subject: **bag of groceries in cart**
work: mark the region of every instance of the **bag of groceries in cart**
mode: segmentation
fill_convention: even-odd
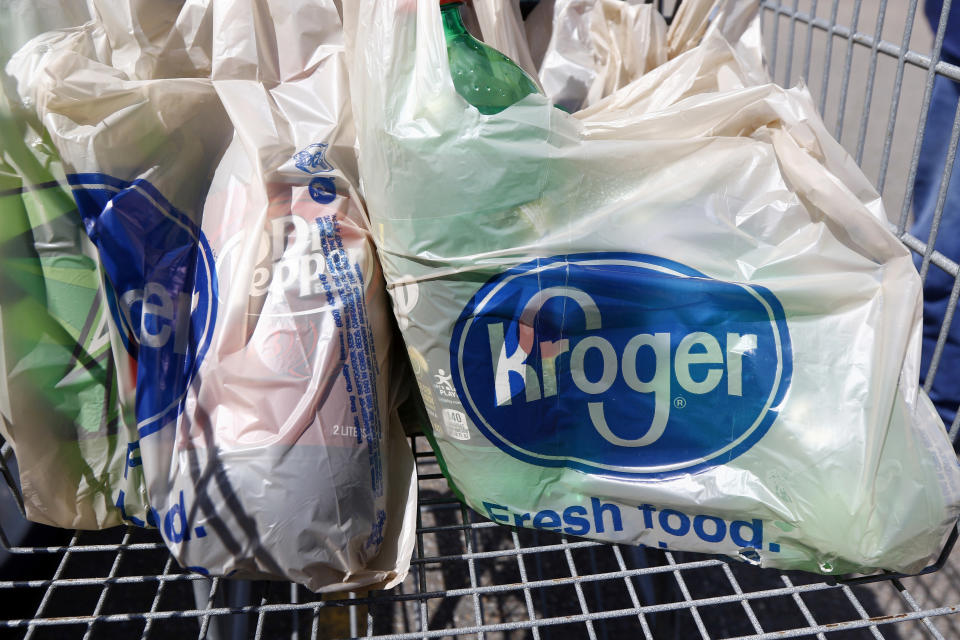
[[[20,46],[44,31],[83,24],[91,18],[87,5],[69,0],[38,0],[3,8],[15,18],[0,20],[0,216],[4,230],[0,231],[0,436],[11,445],[17,460],[17,480],[3,472],[22,499],[23,512],[29,520],[59,527],[94,529],[120,525],[124,518],[114,501],[122,494],[128,516],[145,519],[148,508],[141,468],[128,466],[129,458],[139,458],[135,432],[125,428],[119,412],[116,363],[112,357],[107,324],[107,304],[98,271],[96,251],[86,234],[58,155],[32,109],[19,101],[14,80],[3,72],[3,66]]]
[[[484,103],[484,81],[463,71],[463,33],[443,0],[362,0],[345,6],[352,96],[360,135],[360,173],[383,268],[432,427],[428,433],[449,479],[468,504],[494,522],[651,547],[724,554],[764,566],[837,574],[879,570],[915,572],[936,558],[956,523],[960,501],[960,469],[938,414],[918,385],[921,285],[908,251],[889,230],[880,197],[848,154],[827,132],[806,89],[776,87],[763,68],[757,1],[685,2],[660,44],[663,54],[629,82],[585,83],[578,99],[590,105],[570,116],[530,84],[510,106]],[[508,75],[495,55],[482,53],[490,67]]]
[[[62,158],[87,233],[96,247],[109,307],[108,324],[118,371],[120,402],[132,418],[138,453],[127,461],[143,473],[150,510],[139,518],[119,491],[114,503],[127,523],[156,527],[180,564],[201,574],[295,580],[318,592],[393,585],[406,575],[412,548],[416,504],[413,459],[398,420],[406,361],[394,356],[394,326],[362,199],[357,192],[356,148],[339,11],[332,0],[296,4],[267,0],[213,0],[209,2],[117,4],[93,0],[93,19],[79,27],[43,34],[23,47],[8,65],[23,103],[32,105]]]

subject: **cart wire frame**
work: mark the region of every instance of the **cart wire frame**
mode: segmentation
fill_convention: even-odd
[[[11,539],[11,522],[0,521],[0,570],[20,560],[26,576],[10,579],[0,571],[0,637],[165,638],[175,633],[201,639],[366,637],[399,640],[465,636],[480,638],[586,638],[594,640],[629,634],[651,640],[682,638],[754,640],[807,637],[826,638],[951,639],[960,635],[960,590],[951,587],[959,573],[949,562],[939,573],[913,578],[881,576],[871,585],[850,584],[808,574],[763,569],[723,558],[600,543],[543,531],[519,530],[494,523],[463,506],[451,492],[424,437],[413,436],[419,488],[416,546],[409,576],[394,590],[319,596],[291,583],[233,581],[187,573],[176,565],[156,531],[122,527],[100,532],[62,532],[36,526],[24,543]],[[942,20],[929,52],[911,50],[911,36],[919,20],[918,0],[909,0],[900,43],[882,38],[887,0],[762,0],[767,61],[775,80],[787,86],[801,79],[812,87],[821,112],[835,116],[834,132],[862,165],[872,137],[868,119],[883,106],[875,95],[877,68],[885,58],[896,63],[886,120],[880,120],[882,151],[867,156],[876,166],[876,183],[890,205],[891,160],[906,76],[912,69],[923,74],[923,93],[909,161],[890,228],[922,260],[921,277],[936,267],[953,277],[954,284],[936,348],[925,379],[928,390],[937,374],[960,292],[959,264],[933,250],[945,206],[949,169],[942,180],[932,232],[926,239],[909,235],[912,193],[935,75],[960,81],[960,68],[939,59],[947,20]],[[868,55],[862,108],[856,130],[845,128],[857,55]],[[23,509],[12,448],[5,442],[0,447],[0,470],[21,513]],[[950,135],[946,167],[952,167],[960,138],[960,109]],[[877,10],[872,30],[859,29],[864,7]],[[813,52],[824,59],[822,77],[812,85]],[[828,109],[833,67],[839,62],[840,80]],[[852,10],[851,25],[838,22],[841,7]],[[960,412],[948,430],[954,442],[960,426]],[[957,531],[940,561],[946,561]],[[944,0],[944,16],[952,0]]]

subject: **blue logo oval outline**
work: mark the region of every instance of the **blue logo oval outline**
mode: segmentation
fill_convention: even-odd
[[[124,180],[100,173],[76,173],[67,176],[88,234],[100,252],[100,259],[107,276],[105,289],[108,307],[127,353],[139,360],[139,352],[145,348],[138,336],[137,344],[131,344],[127,335],[128,327],[120,308],[110,275],[111,267],[118,268],[115,255],[104,255],[101,250],[100,216],[117,196],[129,191],[135,192],[144,202],[143,214],[158,214],[187,233],[197,249],[192,285],[187,293],[192,296],[198,292],[197,284],[202,284],[206,307],[199,338],[189,341],[183,363],[185,374],[181,389],[176,390],[170,402],[159,409],[152,406],[159,403],[151,400],[159,393],[153,386],[141,389],[138,370],[136,417],[138,436],[142,438],[158,431],[170,423],[170,413],[179,414],[191,383],[211,344],[218,311],[218,285],[213,254],[206,237],[195,221],[172,205],[153,184],[144,179]],[[191,310],[187,325],[193,335],[195,319]],[[152,414],[141,419],[140,411],[146,406]],[[119,219],[111,223],[125,229],[125,220]],[[195,351],[189,348],[192,343],[196,345]],[[173,251],[180,247],[168,247]]]
[[[719,280],[680,263],[654,255],[625,252],[591,252],[539,258],[520,264],[490,278],[473,296],[456,321],[450,344],[450,370],[454,373],[453,382],[462,405],[474,424],[486,438],[501,450],[513,457],[537,466],[573,469],[587,473],[635,479],[667,479],[704,471],[729,462],[752,448],[767,432],[779,415],[775,408],[781,404],[790,386],[792,377],[792,347],[782,305],[770,290],[759,285]],[[615,469],[599,463],[566,456],[551,456],[528,451],[515,445],[489,425],[475,405],[465,383],[461,355],[464,342],[477,309],[510,280],[530,273],[571,263],[598,263],[625,263],[640,268],[658,267],[681,277],[696,278],[738,286],[762,302],[768,313],[780,351],[777,363],[779,380],[772,388],[763,409],[763,414],[756,419],[753,425],[733,442],[703,458],[693,460],[685,466],[674,464],[651,468]]]
[[[174,398],[168,406],[147,419],[137,419],[138,434],[141,438],[160,430],[169,423],[168,415],[172,413],[179,414],[191,384],[205,356],[212,341],[218,308],[219,295],[217,278],[212,251],[204,233],[191,222],[190,233],[196,237],[198,242],[197,260],[198,268],[194,278],[193,295],[197,292],[197,277],[201,260],[204,267],[207,302],[206,314],[203,319],[203,330],[195,353],[188,352],[185,364],[187,372],[182,391]],[[171,211],[189,221],[183,213],[171,207]],[[191,312],[189,322],[192,334],[194,319]]]

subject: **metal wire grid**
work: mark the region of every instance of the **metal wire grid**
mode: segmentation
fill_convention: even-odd
[[[768,61],[774,79],[787,87],[801,81],[809,85],[826,120],[834,119],[834,136],[848,148],[884,196],[892,231],[913,251],[922,255],[921,277],[925,280],[931,267],[939,268],[955,280],[935,351],[924,380],[928,392],[935,379],[960,295],[957,262],[935,250],[950,178],[949,169],[941,181],[931,234],[919,239],[906,231],[912,214],[913,187],[936,74],[960,81],[960,68],[940,59],[952,0],[943,0],[942,18],[928,53],[912,49],[910,44],[925,27],[921,3],[916,0],[849,0],[833,0],[832,4],[821,0],[763,0]],[[960,110],[953,120],[945,167],[952,167],[960,138]],[[884,39],[885,31],[893,32],[886,18],[891,9],[904,11],[902,33],[889,33],[890,37],[899,37],[899,44]],[[960,413],[948,429],[954,442],[960,425]],[[914,96],[922,96],[919,103],[903,90],[912,75]],[[881,102],[878,82],[889,91],[889,100]],[[860,24],[869,22],[870,13],[874,18],[871,31],[860,31]],[[852,116],[858,118],[855,135],[847,125]],[[898,141],[902,154],[909,150],[911,155],[895,159]],[[889,180],[900,172],[905,172],[904,180]],[[802,68],[794,64],[797,56],[802,57]],[[830,83],[839,74],[841,82]]]
[[[494,524],[463,507],[449,491],[425,440],[415,437],[420,492],[417,539],[411,574],[397,590],[321,598],[289,583],[241,582],[205,578],[178,569],[156,532],[134,528],[68,533],[64,539],[12,546],[0,522],[0,543],[30,566],[21,580],[0,580],[4,635],[27,638],[167,638],[174,634],[200,638],[316,638],[373,637],[399,640],[467,635],[482,638],[572,638],[607,639],[628,633],[648,640],[683,639],[826,637],[908,639],[918,637],[953,639],[960,626],[935,618],[958,612],[960,607],[929,604],[929,594],[917,597],[896,579],[871,588],[830,585],[811,575],[764,570],[717,558],[610,545],[529,530],[514,530]]]
[[[177,633],[197,638],[430,638],[466,635],[481,638],[607,638],[626,633],[654,640],[697,638],[709,639],[826,638],[960,638],[960,620],[949,616],[960,611],[960,572],[953,563],[934,575],[857,587],[829,584],[814,576],[759,569],[717,558],[575,540],[544,531],[515,530],[497,525],[463,507],[451,494],[424,439],[414,438],[420,488],[417,540],[410,576],[395,590],[322,598],[292,584],[208,579],[178,569],[156,532],[133,528],[94,532],[67,532],[36,526],[22,543],[12,540],[10,520],[0,522],[0,636],[31,638],[165,638]],[[928,387],[937,375],[944,343],[960,294],[957,263],[933,250],[946,197],[946,178],[940,190],[933,232],[925,239],[908,234],[913,181],[935,73],[960,80],[960,68],[938,60],[945,29],[938,31],[928,53],[910,45],[921,26],[917,0],[908,2],[899,45],[884,36],[889,8],[887,0],[763,0],[769,66],[782,85],[805,80],[842,141],[883,191],[893,230],[909,248],[923,256],[922,276],[935,267],[955,278],[949,308],[927,376]],[[0,472],[15,482],[11,448],[5,442],[0,449]],[[960,137],[960,112],[951,131],[947,166],[952,166]],[[951,437],[960,429],[960,418],[950,426]],[[873,31],[859,30],[868,21]],[[857,127],[844,126],[856,117]]]

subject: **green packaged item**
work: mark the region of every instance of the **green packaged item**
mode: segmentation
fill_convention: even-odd
[[[530,94],[538,93],[537,85],[514,61],[495,49],[479,41],[470,34],[464,25],[460,12],[463,2],[459,0],[441,0],[441,14],[446,42],[451,74],[457,92],[484,115],[498,113]]]

